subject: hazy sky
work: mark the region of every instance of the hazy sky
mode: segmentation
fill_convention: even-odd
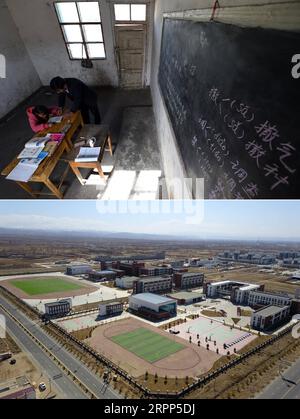
[[[195,203],[191,201],[181,202],[142,202],[138,204],[133,202],[107,203],[91,201],[0,201],[0,227],[6,228],[61,230],[143,233],[182,236],[194,238],[235,238],[268,239],[276,238],[289,239],[300,239],[300,201],[208,201]]]

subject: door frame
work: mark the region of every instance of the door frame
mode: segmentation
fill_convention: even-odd
[[[120,70],[118,53],[117,48],[117,38],[116,29],[115,29],[117,25],[123,26],[131,26],[129,25],[138,26],[143,26],[145,30],[145,48],[143,69],[143,73],[142,88],[150,86],[151,72],[150,66],[151,62],[152,48],[153,20],[154,10],[154,0],[109,0],[109,4],[111,16],[113,39],[114,53],[115,57],[115,61],[118,73],[118,85],[120,88]],[[146,18],[146,22],[136,21],[115,21],[114,5],[123,3],[128,4],[146,4],[147,8]]]
[[[131,26],[133,27],[137,27],[137,26],[142,29],[135,29],[138,31],[142,31],[143,33],[143,44],[144,50],[143,55],[142,74],[141,87],[139,88],[144,88],[146,84],[146,67],[145,69],[146,63],[146,42],[147,44],[146,30],[145,25],[137,25],[134,23],[132,23],[128,25],[120,24],[116,25],[120,27],[120,29],[115,29],[116,41],[118,36],[117,32],[122,32],[123,27],[126,32],[127,28],[129,31]],[[117,64],[117,68],[119,76],[119,86],[121,86],[121,70],[120,55],[119,47],[115,46],[115,51]]]

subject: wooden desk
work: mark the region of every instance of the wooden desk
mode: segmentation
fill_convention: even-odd
[[[105,178],[101,163],[103,159],[105,151],[109,151],[111,156],[113,155],[112,144],[109,126],[105,125],[86,125],[80,132],[78,135],[78,141],[80,141],[80,137],[87,139],[95,137],[97,141],[96,142],[95,147],[101,147],[101,151],[98,160],[93,162],[76,162],[75,160],[79,152],[80,148],[74,148],[71,152],[67,157],[67,159],[72,170],[81,184],[84,185],[85,181],[81,174],[80,169],[96,169],[98,172],[101,178]]]
[[[66,118],[59,124],[55,124],[50,128],[36,135],[36,137],[42,137],[49,133],[59,133],[66,125],[71,124],[70,128],[62,141],[51,156],[47,157],[40,165],[29,181],[28,183],[21,182],[17,181],[16,183],[23,189],[33,198],[37,198],[41,195],[53,195],[59,199],[63,199],[63,195],[60,189],[62,185],[58,187],[50,180],[50,178],[60,159],[64,152],[69,152],[73,149],[72,138],[79,127],[83,127],[84,125],[81,113],[77,111],[77,113],[68,118]],[[52,192],[50,193],[35,192],[30,186],[29,183],[42,183]],[[4,176],[8,176],[12,170],[16,167],[19,161],[16,157],[1,173]]]

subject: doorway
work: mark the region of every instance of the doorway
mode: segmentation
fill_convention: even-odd
[[[148,23],[149,9],[147,4],[140,4],[123,3],[121,4],[114,4],[113,16],[115,35],[115,47],[119,78],[119,87],[126,89],[141,89],[145,87],[146,83],[146,73],[148,42]]]
[[[145,85],[144,77],[145,71],[146,36],[145,25],[140,25],[131,24],[127,25],[115,25],[116,39],[116,51],[119,76],[119,84],[121,88],[128,89],[136,89],[143,88]]]

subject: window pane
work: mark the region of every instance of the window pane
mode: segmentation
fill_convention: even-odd
[[[134,21],[146,21],[146,5],[142,5],[134,4],[136,5],[131,5],[131,20]]]
[[[83,44],[69,44],[68,46],[68,50],[69,48],[71,58],[76,59],[87,59],[85,49]]]
[[[115,7],[115,20],[118,21],[130,21],[130,5],[128,4],[117,4],[113,7]]]
[[[58,13],[59,19],[61,23],[75,23],[79,22],[79,18],[76,5],[75,2],[64,2],[62,3],[56,3],[56,8]]]
[[[103,38],[101,25],[83,25],[83,27],[85,39],[86,42],[103,42]]]
[[[62,25],[64,33],[65,34],[66,42],[83,42],[81,30],[79,25]]]
[[[104,58],[106,57],[105,54],[104,44],[87,44],[88,50],[89,58],[94,59],[100,58]]]
[[[100,14],[99,3],[97,2],[78,2],[78,5],[80,16],[81,21],[85,23],[93,23],[100,22],[101,20]]]

